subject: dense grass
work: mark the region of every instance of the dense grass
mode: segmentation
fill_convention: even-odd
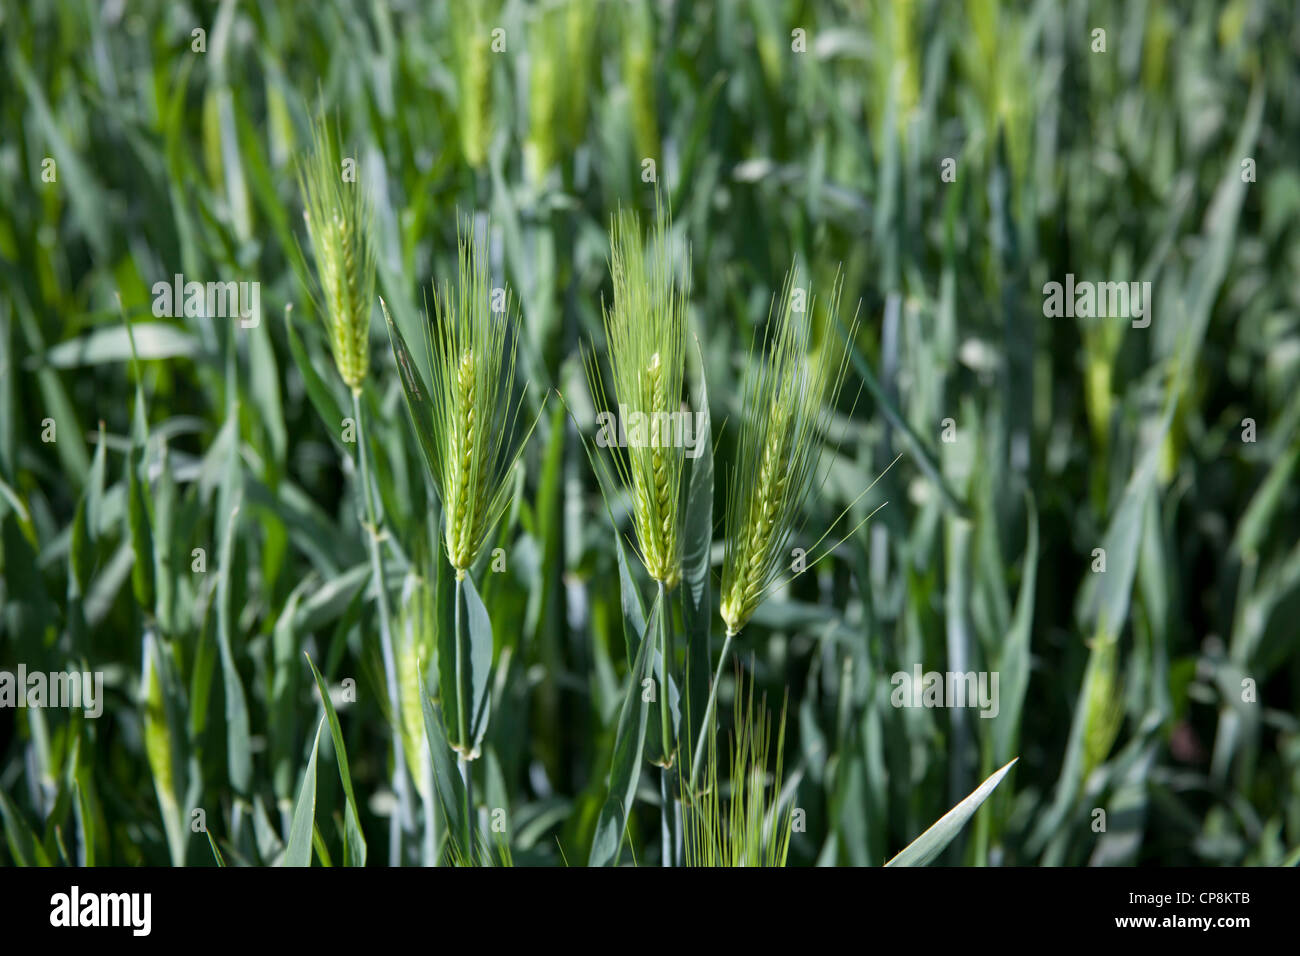
[[[691,258],[686,388],[696,408],[706,381],[717,475],[713,501],[692,500],[691,519],[718,526],[709,561],[711,645],[699,643],[698,607],[661,619],[685,700],[701,702],[724,635],[717,612],[725,481],[737,454],[743,373],[792,261],[821,290],[843,282],[841,315],[814,312],[818,343],[859,321],[825,459],[830,477],[809,500],[798,547],[887,505],[814,568],[762,602],[731,652],[785,731],[742,725],[741,751],[782,766],[781,800],[744,788],[759,813],[796,810],[788,863],[881,865],[1003,764],[1020,759],[940,860],[976,864],[1280,864],[1300,851],[1300,494],[1300,164],[1300,25],[1289,2],[789,2],[331,3],[41,3],[0,7],[0,526],[3,568],[0,669],[103,671],[105,710],[0,709],[0,861],[74,863],[361,862],[456,860],[556,864],[587,861],[599,823],[627,812],[623,862],[661,863],[661,808],[683,792],[679,778],[644,765],[630,808],[609,794],[618,728],[637,723],[639,678],[660,665],[637,653],[658,597],[634,555],[630,499],[601,495],[587,447],[596,431],[582,351],[605,363],[602,303],[611,304],[608,225],[619,206],[653,219],[657,186],[672,206],[674,244]],[[377,284],[403,340],[420,344],[432,282],[454,281],[464,221],[490,222],[489,267],[519,303],[518,368],[531,435],[511,502],[471,577],[492,627],[491,669],[448,685],[450,571],[431,487],[378,301],[358,413],[331,359],[297,181],[321,104],[374,201]],[[482,853],[441,849],[465,796],[442,725],[445,705],[463,691],[491,703],[470,797],[482,813]],[[998,672],[999,712],[894,707],[891,674],[914,670]],[[1152,283],[1150,322],[1045,316],[1043,286],[1075,279]],[[154,316],[155,282],[259,281],[261,320]],[[393,610],[402,714],[390,713],[374,580]],[[716,774],[727,784],[736,686],[729,662],[719,696]],[[377,492],[375,522],[363,514],[357,434]],[[395,797],[394,739],[412,776]],[[335,698],[323,724],[320,686]]]

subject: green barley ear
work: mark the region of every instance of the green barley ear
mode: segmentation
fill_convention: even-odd
[[[527,181],[535,185],[542,182],[553,168],[581,142],[585,133],[590,89],[593,38],[597,33],[595,0],[568,0],[547,2],[543,1],[533,8],[527,34],[528,56],[528,132],[522,150]]]
[[[669,238],[670,220],[662,203],[657,203],[656,220],[648,244],[643,238],[636,214],[620,209],[611,222],[611,266],[613,285],[613,306],[602,308],[613,390],[619,407],[604,412],[625,428],[627,448],[610,447],[620,479],[632,492],[634,522],[641,558],[650,576],[671,590],[681,578],[680,519],[684,450],[674,438],[674,423],[681,413],[686,343],[687,274],[685,283],[679,287]],[[598,365],[593,357],[587,362],[592,394],[599,403],[605,392]]]
[[[786,546],[801,524],[804,506],[818,479],[823,443],[819,433],[825,430],[845,376],[847,349],[838,359],[826,346],[809,355],[809,329],[814,303],[809,290],[799,288],[797,269],[792,269],[784,282],[779,316],[772,316],[764,336],[765,355],[751,358],[743,389],[744,409],[736,461],[730,475],[725,512],[725,543],[720,611],[729,635],[735,635],[745,625],[786,564]],[[828,315],[837,315],[842,285],[837,278],[828,303]]]
[[[551,167],[556,155],[556,130],[558,113],[562,105],[560,88],[567,66],[564,61],[565,52],[556,8],[543,6],[536,11],[528,34],[529,60],[528,133],[523,147],[525,171],[528,181],[535,184],[541,182]]]
[[[1124,711],[1119,672],[1118,635],[1103,625],[1093,639],[1083,690],[1085,705],[1083,741],[1084,758],[1082,780],[1086,781],[1094,769],[1105,761],[1123,725]]]
[[[562,75],[563,100],[561,105],[564,112],[567,141],[570,146],[582,142],[585,135],[590,102],[590,94],[595,84],[591,78],[594,40],[599,34],[596,0],[569,0],[565,5],[564,44],[565,61],[569,67]]]
[[[651,157],[658,161],[660,150],[656,97],[655,33],[656,25],[647,0],[631,0],[622,6],[622,68],[624,84],[628,90],[630,121],[639,162]]]
[[[455,288],[444,282],[440,294],[435,286],[435,320],[430,346],[435,482],[444,510],[444,538],[449,561],[462,579],[479,555],[484,542],[509,503],[513,470],[532,427],[516,442],[523,393],[513,399],[517,336],[510,327],[512,303],[509,288],[495,289],[488,271],[486,243],[477,240],[472,225],[467,235],[458,236],[458,274]]]
[[[500,3],[496,0],[453,0],[450,4],[450,28],[458,93],[457,116],[462,151],[466,164],[476,169],[484,165],[493,131],[492,76],[493,32],[499,25]]]
[[[313,146],[297,174],[304,205],[304,216],[314,257],[320,294],[318,307],[326,319],[332,352],[342,379],[355,392],[359,392],[368,371],[370,315],[374,299],[375,269],[372,209],[368,194],[360,182],[346,181],[338,147],[322,113],[313,124]]]

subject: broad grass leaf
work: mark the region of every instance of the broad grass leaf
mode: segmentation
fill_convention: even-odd
[[[316,370],[298,333],[290,310],[286,309],[285,324],[292,357],[303,380],[308,397],[336,446],[342,450],[340,429],[345,415],[334,394]]]
[[[94,542],[88,528],[88,507],[87,496],[83,495],[78,503],[71,530],[69,557],[69,571],[80,595],[85,595],[95,565]]]
[[[1089,859],[1089,866],[1131,866],[1137,863],[1137,856],[1142,846],[1151,803],[1150,795],[1152,788],[1149,782],[1155,768],[1158,752],[1165,745],[1152,734],[1144,740],[1134,742],[1136,746],[1117,763],[1106,802],[1107,828],[1096,837],[1096,844]],[[1158,722],[1152,721],[1153,728],[1159,726]]]
[[[367,853],[366,843],[360,827],[359,816],[346,749],[339,720],[324,679],[309,655],[305,654],[319,692],[332,737],[340,779],[346,796],[345,829],[345,864],[352,866],[365,866]]]
[[[627,815],[634,801],[642,765],[650,705],[642,696],[642,680],[646,670],[647,650],[653,642],[642,639],[628,676],[628,683],[617,726],[614,752],[611,765],[609,792],[599,814],[588,862],[588,866],[609,866],[617,864],[625,832]],[[660,610],[660,603],[657,598],[651,610],[651,624]]]
[[[462,591],[464,602],[462,613],[469,644],[466,662],[469,668],[467,678],[469,693],[469,748],[472,753],[477,753],[488,724],[489,710],[488,683],[493,661],[493,639],[491,622],[486,609],[471,578],[467,574],[463,581]]]
[[[76,338],[52,346],[45,354],[44,361],[51,367],[63,369],[97,365],[116,365],[131,359],[131,337],[134,336],[137,357],[142,360],[157,359],[196,358],[200,353],[200,343],[190,334],[172,325],[160,322],[138,322],[132,324],[130,331],[124,326],[103,326]]]
[[[447,737],[442,708],[434,702],[428,692],[421,669],[418,680],[426,740],[431,759],[435,786],[440,804],[447,822],[447,830],[451,835],[464,832],[465,787]]]
[[[314,585],[314,578],[303,579],[290,594],[275,622],[271,636],[271,654],[273,669],[268,705],[267,738],[273,790],[278,800],[291,800],[298,758],[298,696],[299,646],[300,636],[294,627],[294,619],[303,596]]]
[[[1294,474],[1300,462],[1300,444],[1294,446],[1274,463],[1247,506],[1237,527],[1233,542],[1238,555],[1255,557],[1269,533],[1274,530],[1275,516],[1284,503],[1287,492],[1295,487]]]
[[[959,803],[892,859],[887,862],[885,866],[925,866],[942,852],[1001,781],[1018,759],[1017,757],[990,776],[973,792]]]
[[[40,365],[34,374],[42,405],[50,416],[59,422],[74,422],[79,420],[78,412],[57,370],[47,365]],[[73,479],[76,486],[80,486],[86,481],[90,463],[90,457],[83,433],[77,428],[61,429],[57,442],[52,442],[65,473]],[[21,328],[28,350],[35,354],[45,352],[45,342],[42,332],[42,322],[24,300],[16,300],[16,305]]]
[[[101,262],[108,259],[112,226],[106,212],[110,205],[98,180],[93,177],[79,150],[70,144],[62,133],[61,124],[46,100],[42,84],[15,46],[8,61],[25,91],[42,138],[57,162],[74,216],[93,252],[95,260]],[[76,93],[69,91],[75,102]]]
[[[78,832],[80,836],[77,865],[83,867],[93,867],[95,863],[96,837],[96,819],[93,807],[88,796],[86,786],[79,775],[75,783],[75,812]]]
[[[143,411],[140,393],[137,389],[135,423],[132,430],[132,445],[126,460],[128,483],[128,528],[135,560],[132,569],[132,586],[137,602],[144,608],[154,608],[155,562],[151,519],[146,489],[140,476],[145,460],[145,442],[147,438],[147,425],[143,423]],[[139,434],[142,428],[146,435]]]
[[[153,778],[173,866],[184,866],[186,857],[187,833],[182,824],[182,804],[185,788],[183,779],[187,764],[183,747],[184,735],[182,731],[185,708],[184,702],[178,699],[178,687],[170,661],[152,630],[146,630],[143,648],[144,671],[142,677],[144,700],[143,727],[146,753]]]
[[[644,604],[628,561],[621,534],[616,531],[614,536],[620,582],[620,593],[623,616],[623,627],[628,661],[634,660],[637,656],[646,631],[646,621]]]
[[[68,568],[79,595],[85,597],[98,561],[98,543],[101,529],[100,518],[103,507],[106,452],[103,423],[101,421],[98,441],[92,462],[89,477],[78,503],[70,533]],[[0,492],[9,497],[12,493],[8,486],[0,480]],[[12,503],[16,508],[21,506],[15,495]],[[30,540],[35,544],[34,535]]]
[[[251,738],[246,697],[235,659],[232,641],[232,622],[235,614],[232,604],[232,587],[234,543],[241,498],[237,492],[228,517],[224,525],[219,547],[217,594],[217,627],[225,705],[228,771],[231,784],[239,794],[246,794],[251,786],[252,773]]]
[[[437,653],[436,662],[438,674],[438,701],[444,715],[452,715],[453,721],[459,713],[460,690],[457,685],[455,659],[457,635],[455,629],[455,603],[457,599],[454,584],[454,573],[441,546],[433,546],[433,557],[435,580],[435,608]],[[459,728],[447,724],[447,733],[449,740],[456,737]]]
[[[86,496],[87,512],[87,532],[92,541],[97,542],[105,527],[105,518],[106,452],[106,434],[104,421],[100,420],[98,427],[96,448],[83,492]]]
[[[316,796],[317,759],[321,734],[327,718],[323,715],[318,725],[311,753],[295,805],[282,866],[308,867],[311,863]]]
[[[214,624],[212,615],[208,611],[209,604],[206,600],[197,611],[202,619],[194,650],[189,679],[190,712],[187,727],[191,739],[201,738],[207,726],[210,696],[219,657],[219,649],[213,633]]]
[[[35,832],[22,813],[7,794],[4,788],[0,788],[0,814],[3,815],[8,848],[15,861],[21,866],[50,866],[51,862]]]
[[[183,585],[179,575],[189,573],[188,561],[182,568],[177,565],[179,556],[176,546],[177,497],[179,493],[167,444],[164,439],[160,449],[153,499],[154,503],[153,532],[156,603],[155,612],[160,629],[164,635],[175,635],[179,630],[176,618],[177,596]]]
[[[370,563],[365,560],[365,551],[357,539],[341,532],[340,526],[306,490],[286,478],[281,478],[273,489],[250,475],[245,482],[245,494],[250,505],[273,512],[283,524],[293,544],[303,552],[314,568],[327,578],[332,578],[353,563],[361,561],[368,572]]]
[[[1002,647],[999,666],[1002,677],[1002,706],[993,723],[993,746],[994,760],[1000,763],[1010,760],[1010,752],[1015,749],[1019,734],[1021,713],[1029,680],[1031,634],[1033,626],[1039,547],[1038,516],[1036,504],[1032,495],[1027,495],[1028,535],[1020,587],[1011,628]]]
[[[1081,589],[1081,604],[1084,624],[1096,629],[1102,628],[1118,632],[1128,619],[1133,584],[1137,571],[1144,526],[1143,515],[1148,504],[1155,501],[1162,446],[1170,428],[1177,405],[1170,400],[1159,424],[1151,435],[1109,522],[1102,543],[1106,560],[1105,573],[1088,575]]]
[[[431,481],[438,473],[437,463],[438,457],[437,447],[432,428],[434,411],[431,396],[423,381],[414,357],[410,352],[403,336],[389,313],[386,303],[381,297],[380,303],[389,332],[391,346],[412,426],[417,438]]]
[[[371,577],[371,569],[368,561],[354,566],[325,582],[300,604],[294,618],[294,630],[301,632],[309,632],[319,629],[336,620],[348,607]]]
[[[265,435],[272,459],[279,467],[284,461],[287,453],[288,439],[281,395],[281,381],[268,324],[259,318],[256,325],[246,330],[248,337],[249,389],[253,406],[257,409],[259,426]]]

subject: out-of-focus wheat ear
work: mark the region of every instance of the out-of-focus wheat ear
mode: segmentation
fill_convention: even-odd
[[[456,118],[462,153],[467,165],[477,170],[485,165],[494,127],[492,75],[494,32],[497,28],[500,0],[451,0],[449,7],[451,34],[457,90]]]

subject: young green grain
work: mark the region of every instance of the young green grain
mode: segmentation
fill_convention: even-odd
[[[648,244],[643,238],[636,215],[623,209],[616,214],[611,225],[611,269],[614,289],[613,304],[603,311],[613,389],[622,423],[628,432],[626,449],[613,449],[613,459],[623,484],[632,491],[633,517],[642,561],[651,577],[671,592],[681,578],[680,520],[684,451],[674,440],[671,416],[680,411],[686,349],[686,313],[689,276],[681,286],[676,280],[677,264],[670,247],[668,215],[660,204]],[[599,368],[593,359],[588,368],[594,395],[605,394]]]
[[[733,638],[742,630],[786,566],[788,542],[802,525],[806,502],[819,481],[824,432],[844,379],[847,366],[847,351],[837,359],[827,346],[809,354],[809,326],[815,303],[810,289],[800,289],[797,267],[792,267],[783,285],[780,314],[771,316],[764,338],[764,354],[751,358],[742,390],[742,421],[736,460],[728,485],[725,512],[725,537],[720,609],[726,633],[692,761],[691,790],[698,777],[705,735],[711,732],[719,681]],[[828,315],[838,315],[842,285],[836,280],[827,307]],[[850,328],[850,339],[856,329],[856,321]]]
[[[492,85],[493,31],[500,28],[500,0],[452,0],[449,5],[450,23],[458,97],[456,117],[459,129],[462,154],[467,165],[477,170],[485,165],[494,127]]]
[[[322,114],[313,124],[313,144],[298,173],[308,235],[315,260],[320,297],[319,306],[325,318],[331,349],[340,374],[353,393],[359,392],[368,371],[370,317],[375,295],[375,269],[372,208],[367,192],[360,182],[345,182],[338,144]]]
[[[510,476],[524,443],[515,439],[523,395],[513,398],[517,340],[510,330],[512,303],[509,288],[494,288],[488,269],[486,243],[478,240],[473,228],[458,240],[458,270],[455,288],[445,282],[440,293],[435,287],[435,317],[430,349],[432,374],[433,433],[437,454],[434,461],[435,481],[444,509],[444,541],[449,561],[461,579],[476,560],[487,538],[509,503]]]
[[[752,362],[743,390],[745,417],[742,422],[737,457],[728,488],[725,516],[725,543],[720,611],[728,635],[734,636],[745,625],[787,564],[787,545],[802,523],[804,506],[817,483],[826,419],[842,384],[846,366],[825,347],[809,355],[809,320],[815,303],[810,294],[798,287],[798,269],[792,269],[784,285],[781,312],[764,336],[767,354]],[[827,310],[832,316],[838,313],[841,285],[834,285]],[[794,304],[806,298],[806,312],[796,312]]]

